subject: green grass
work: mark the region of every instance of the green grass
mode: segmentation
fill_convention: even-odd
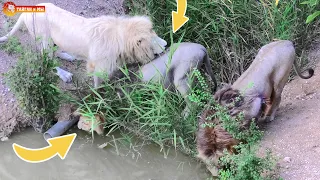
[[[236,148],[240,153],[233,155],[226,154],[221,163],[227,168],[220,170],[220,179],[268,179],[261,174],[267,171],[274,172],[274,159],[270,152],[267,152],[266,156],[256,156],[257,149],[263,134],[253,122],[249,129],[243,130],[240,129],[242,117],[240,114],[237,121],[228,115],[224,108],[218,106],[212,99],[205,80],[199,71],[195,71],[195,75],[198,80],[200,85],[193,89],[189,97],[191,101],[195,103],[189,116],[184,119],[181,114],[185,106],[184,99],[180,96],[178,92],[172,92],[163,88],[161,84],[155,83],[140,83],[132,84],[124,83],[125,78],[114,83],[107,83],[101,88],[97,90],[92,89],[92,93],[83,99],[83,103],[79,106],[80,113],[86,116],[91,117],[98,113],[102,114],[106,120],[107,136],[117,129],[128,139],[134,135],[144,140],[158,144],[161,151],[165,153],[172,147],[185,153],[193,157],[197,154],[195,137],[198,127],[197,117],[202,109],[207,108],[215,107],[220,109],[217,114],[224,128],[237,139],[247,142],[246,144],[241,144]],[[125,96],[121,98],[118,97],[116,88],[119,84]],[[124,90],[129,88],[132,90],[128,93]],[[213,103],[208,107],[208,102]]]
[[[318,10],[314,12],[307,17],[306,22],[307,23],[313,22],[320,14],[320,11]],[[318,0],[307,0],[303,2],[300,4],[304,4],[310,6],[308,7],[313,7],[319,5],[320,3],[320,1]]]

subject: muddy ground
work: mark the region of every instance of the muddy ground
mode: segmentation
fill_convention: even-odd
[[[264,125],[265,135],[261,146],[270,148],[280,159],[279,163],[281,167],[281,178],[293,180],[310,179],[315,180],[320,179],[320,127],[318,111],[320,108],[320,82],[319,65],[316,65],[315,74],[311,79],[305,80],[297,78],[286,85],[282,97],[282,101],[275,121]],[[49,0],[45,2],[51,2],[73,13],[87,17],[93,17],[105,14],[124,14],[123,0],[86,0],[82,1],[68,0]],[[18,131],[20,126],[24,127],[25,123],[18,123],[26,121],[18,108],[14,97],[4,83],[2,75],[0,77],[0,112],[1,116],[0,122],[5,122],[8,127],[9,131],[0,130],[0,138],[11,134],[10,129],[16,128]],[[0,49],[0,73],[6,72],[16,61],[15,57],[10,56]],[[310,51],[309,60],[315,65],[320,59],[320,45],[316,43]],[[63,68],[70,71],[75,74],[75,78],[85,69],[79,68],[79,72],[74,71],[76,63],[62,62]],[[21,5],[33,5],[42,2],[41,0],[14,0],[15,3]],[[0,26],[1,30],[5,30],[6,18],[2,15],[0,15]],[[18,36],[22,42],[28,40],[28,35],[19,31]],[[65,88],[72,88],[72,85],[66,85]]]

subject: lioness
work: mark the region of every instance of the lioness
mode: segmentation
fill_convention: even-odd
[[[281,40],[272,42],[262,47],[259,51],[256,57],[250,66],[231,86],[227,86],[219,90],[215,93],[215,97],[220,104],[229,104],[235,100],[229,98],[232,94],[237,95],[241,94],[248,99],[244,100],[250,105],[238,109],[238,111],[243,111],[246,119],[259,118],[260,116],[259,111],[263,106],[264,112],[263,120],[270,121],[274,120],[276,112],[279,106],[281,99],[281,95],[284,87],[287,82],[292,66],[299,77],[306,79],[311,78],[315,71],[311,68],[308,69],[309,75],[304,76],[298,71],[295,59],[296,58],[294,45],[291,41],[285,40]],[[252,88],[247,86],[252,83]]]
[[[60,48],[61,52],[58,53],[58,56],[67,60],[82,59],[87,60],[87,69],[89,73],[94,72],[103,71],[109,73],[113,72],[118,66],[122,66],[125,63],[131,63],[138,62],[144,64],[149,62],[154,59],[155,55],[161,53],[167,44],[165,40],[159,38],[153,29],[153,25],[149,17],[143,16],[124,17],[122,16],[116,17],[111,15],[94,18],[85,18],[74,14],[58,7],[51,3],[42,3],[37,6],[45,6],[45,13],[22,13],[11,31],[6,36],[0,37],[0,43],[7,41],[9,37],[13,35],[20,27],[24,22],[32,38],[41,38],[41,49],[45,49],[55,44]],[[57,73],[63,81],[68,82],[72,80],[72,74],[63,70],[58,67]],[[94,84],[96,88],[99,85],[101,80],[96,76],[94,76]]]
[[[135,71],[128,74],[133,82],[139,80],[136,75],[142,75],[141,81],[146,82],[152,81],[155,82],[164,81],[164,88],[171,88],[172,84],[178,90],[185,99],[187,103],[187,107],[184,111],[184,115],[187,115],[188,111],[188,107],[191,103],[187,97],[190,92],[189,78],[191,74],[194,69],[199,69],[203,64],[206,70],[214,84],[214,87],[212,88],[213,92],[216,90],[217,84],[216,80],[213,73],[212,68],[208,54],[206,48],[200,44],[187,42],[183,42],[179,44],[173,44],[173,48],[177,48],[173,53],[171,61],[169,57],[170,53],[167,49],[166,53],[153,60],[147,64],[143,65],[140,69],[137,64],[132,65],[128,65],[130,71],[131,66]],[[120,69],[114,72],[116,73],[111,74],[110,79],[112,81],[123,78],[125,75]]]

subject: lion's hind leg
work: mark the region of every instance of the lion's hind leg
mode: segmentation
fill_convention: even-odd
[[[269,118],[265,121],[273,121],[275,118],[276,113],[280,105],[281,101],[281,96],[283,89],[287,82],[289,77],[290,70],[289,70],[284,73],[286,74],[281,74],[279,75],[280,79],[275,79],[274,82],[278,82],[280,83],[275,83],[273,84],[272,101],[272,107],[270,111],[267,115],[269,115]]]
[[[190,92],[189,76],[189,73],[184,70],[184,68],[176,68],[174,72],[174,76],[173,80],[175,88],[176,88],[183,97],[185,99],[186,105],[186,106],[182,113],[182,115],[185,119],[190,113],[190,107],[192,107],[192,103],[189,99],[188,96]]]

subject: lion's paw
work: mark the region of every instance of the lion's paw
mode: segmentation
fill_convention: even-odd
[[[73,74],[58,67],[56,67],[57,73],[56,73],[65,83],[69,83],[73,80],[72,79]]]
[[[263,119],[262,120],[267,123],[271,122],[275,119],[274,115],[273,117],[271,116],[267,116]]]
[[[59,52],[57,55],[57,57],[61,58],[61,59],[71,62],[75,60],[75,57],[65,52]]]

